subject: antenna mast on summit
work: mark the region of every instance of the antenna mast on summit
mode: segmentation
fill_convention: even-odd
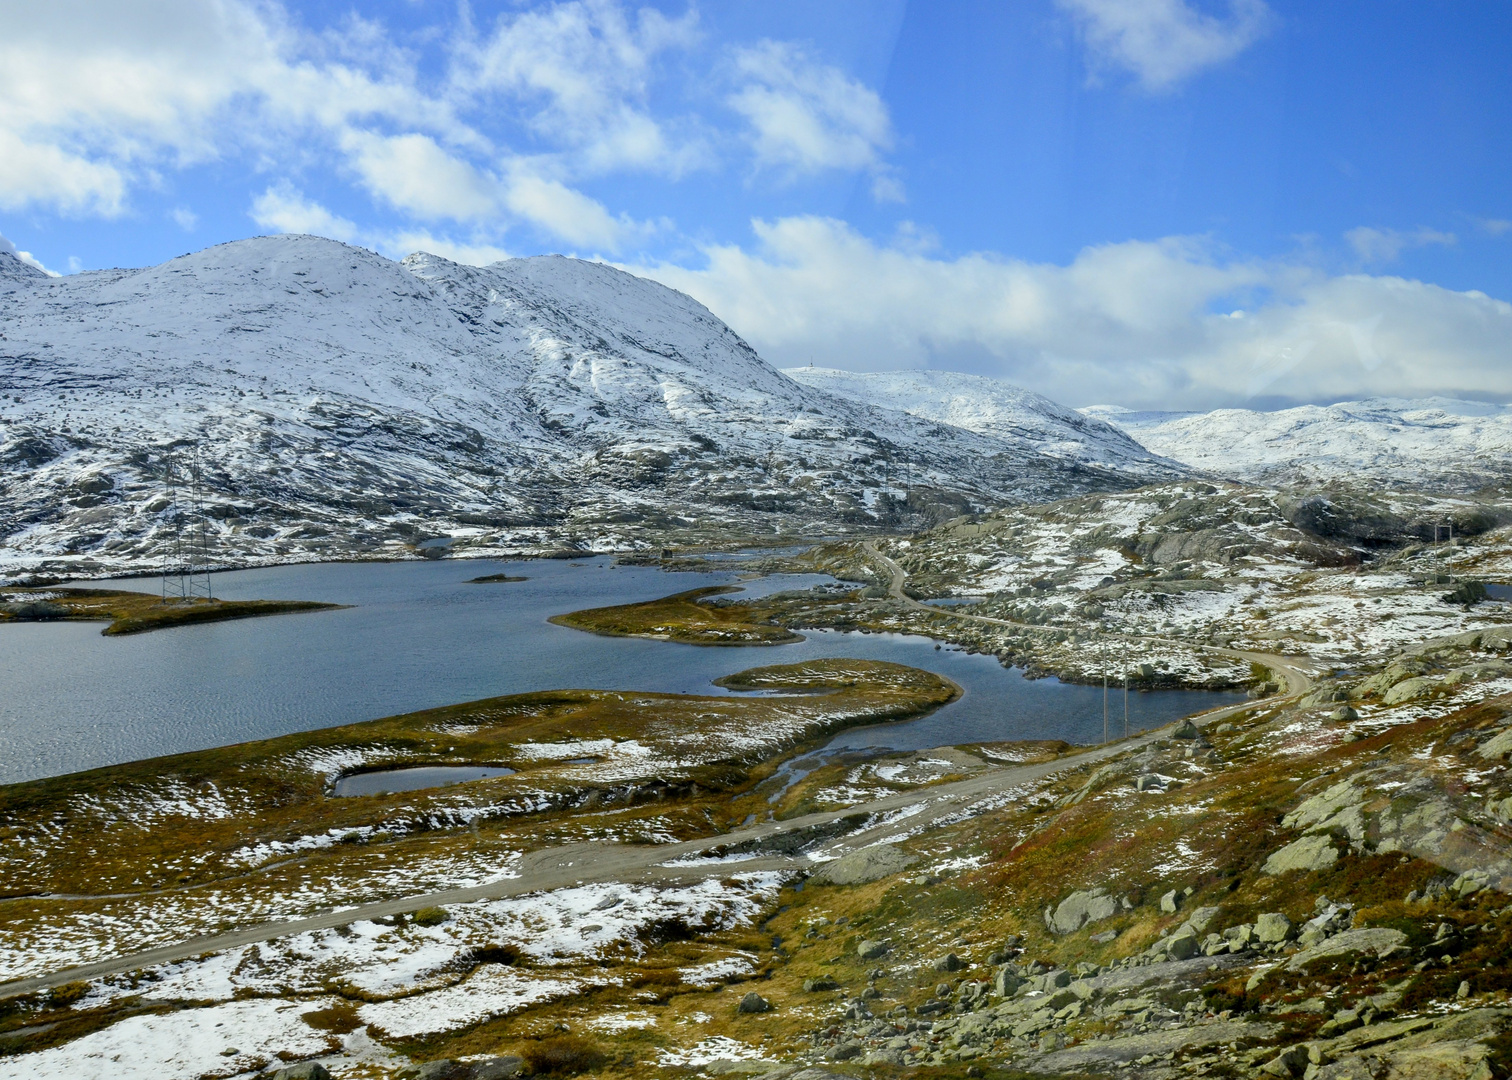
[[[210,537],[202,490],[202,471],[196,449],[191,449],[184,462],[171,452],[165,458],[165,484],[171,535],[163,560],[162,597],[166,601],[192,602],[199,599],[214,600],[210,574]]]

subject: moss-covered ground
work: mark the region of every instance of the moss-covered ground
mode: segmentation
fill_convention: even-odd
[[[302,601],[233,601],[201,598],[179,599],[126,590],[65,587],[32,588],[10,587],[0,590],[0,621],[42,621],[67,620],[108,622],[102,633],[111,637],[181,626],[290,613],[335,610],[342,605]]]

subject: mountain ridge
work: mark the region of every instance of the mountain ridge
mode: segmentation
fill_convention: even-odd
[[[566,547],[602,550],[657,546],[665,539],[915,526],[992,505],[1134,486],[1183,471],[1142,453],[1087,462],[800,385],[767,364],[738,334],[685,294],[603,264],[547,255],[474,268],[422,253],[397,263],[360,248],[314,237],[278,236],[231,242],[139,270],[104,270],[59,279],[18,274],[0,302],[0,560],[8,570],[98,573],[151,568],[173,536],[163,479],[166,455],[198,453],[220,558],[233,564],[405,554],[423,540],[449,537],[455,551],[495,554]]]

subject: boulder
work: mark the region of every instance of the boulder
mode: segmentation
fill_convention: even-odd
[[[950,952],[936,959],[932,964],[933,970],[940,972],[955,972],[963,969],[968,965],[953,952]]]
[[[993,989],[1000,997],[1013,997],[1024,982],[1010,967],[1004,966],[997,971],[993,983]]]
[[[1284,1050],[1260,1068],[1262,1073],[1281,1077],[1301,1076],[1307,1069],[1309,1062],[1308,1047],[1304,1044],[1297,1044]]]
[[[1173,738],[1188,740],[1194,740],[1198,738],[1199,732],[1198,728],[1192,720],[1188,718],[1181,723],[1172,733]]]
[[[885,955],[889,950],[889,946],[883,942],[871,940],[862,940],[857,947],[857,955],[864,960],[876,959]]]
[[[810,993],[832,991],[840,989],[840,984],[832,978],[826,977],[806,978],[802,984],[803,991]]]
[[[1491,760],[1496,760],[1504,758],[1512,751],[1512,729],[1508,729],[1492,738],[1478,747],[1477,754],[1482,757]]]
[[[1396,684],[1386,691],[1383,698],[1383,703],[1389,706],[1411,701],[1426,696],[1438,686],[1438,680],[1426,677],[1414,677]]]
[[[1178,911],[1184,899],[1183,894],[1177,890],[1170,890],[1161,896],[1159,903],[1160,909],[1163,913],[1172,914]]]
[[[271,1080],[331,1080],[331,1074],[323,1065],[317,1062],[306,1062],[280,1069],[271,1075]]]
[[[1186,960],[1197,954],[1200,950],[1200,944],[1195,933],[1185,927],[1165,939],[1165,952],[1173,960]]]
[[[850,853],[824,865],[809,878],[812,883],[844,886],[870,883],[900,872],[918,861],[918,857],[905,852],[895,844],[879,844]]]
[[[1051,931],[1058,934],[1068,934],[1079,930],[1087,924],[1104,920],[1118,913],[1120,909],[1117,898],[1107,894],[1101,887],[1088,891],[1074,892],[1064,899],[1051,913],[1047,912],[1046,923]]]
[[[1346,705],[1333,710],[1328,716],[1329,721],[1336,723],[1349,723],[1359,719],[1359,714],[1351,707]]]
[[[1292,934],[1293,926],[1289,918],[1281,913],[1266,913],[1258,916],[1254,925],[1254,936],[1261,944],[1276,944],[1288,940]]]
[[[1198,932],[1205,931],[1220,909],[1214,906],[1206,906],[1195,909],[1185,922]]]
[[[738,1012],[745,1014],[757,1014],[769,1012],[772,1008],[771,1003],[754,991],[745,994],[741,999],[738,1006]]]
[[[1336,862],[1340,853],[1327,834],[1306,836],[1271,854],[1264,865],[1262,872],[1267,875],[1277,876],[1292,871],[1311,871],[1325,868]]]
[[[1304,949],[1291,957],[1287,964],[1287,970],[1297,970],[1314,961],[1353,953],[1372,952],[1378,956],[1395,947],[1405,943],[1406,935],[1401,931],[1391,928],[1380,927],[1345,930],[1312,947]]]

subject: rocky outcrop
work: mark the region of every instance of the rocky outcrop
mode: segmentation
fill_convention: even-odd
[[[900,872],[918,861],[917,857],[906,852],[894,844],[878,844],[852,852],[824,865],[808,879],[815,884],[840,885],[844,886],[870,883]]]
[[[1120,912],[1120,904],[1117,898],[1108,894],[1104,888],[1096,888],[1090,891],[1073,892],[1052,910],[1047,908],[1045,915],[1046,926],[1053,932],[1062,935],[1072,933],[1091,923],[1102,921]]]

